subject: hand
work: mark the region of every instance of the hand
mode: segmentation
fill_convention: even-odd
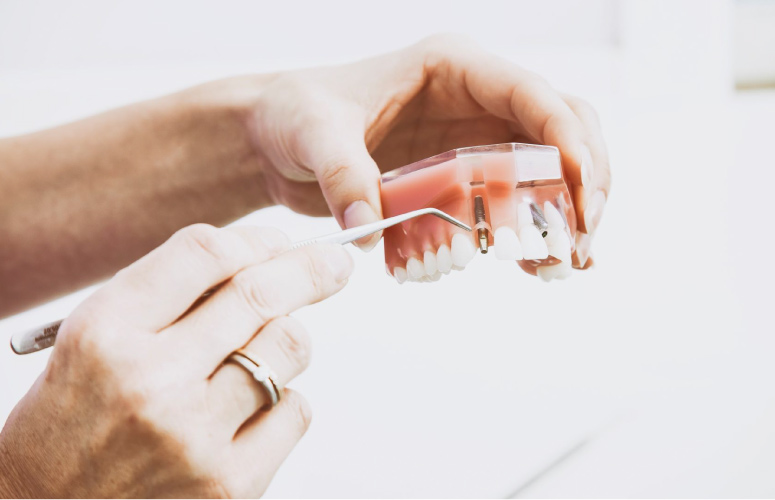
[[[374,221],[381,216],[379,189],[380,170],[385,171],[453,148],[513,141],[553,145],[560,149],[566,179],[570,182],[578,217],[577,268],[586,266],[590,239],[600,220],[610,186],[608,157],[595,111],[582,99],[558,93],[537,75],[477,48],[470,40],[452,36],[435,36],[404,50],[345,66],[280,73],[266,83],[249,120],[257,151],[266,158],[265,179],[268,191],[275,201],[307,214],[325,214],[329,209],[344,228]],[[369,248],[378,242],[379,234],[360,244]]]
[[[269,411],[258,411],[269,399],[244,369],[232,363],[222,364],[232,351],[245,346],[273,367],[282,386],[306,368],[309,358],[309,340],[304,328],[287,314],[300,307],[324,299],[343,288],[352,269],[352,259],[341,246],[315,245],[288,252],[288,239],[277,231],[245,227],[222,229],[201,225],[184,228],[160,247],[121,272],[86,301],[64,322],[47,368],[10,417],[0,437],[0,496],[65,497],[250,497],[262,494],[278,467],[308,427],[311,413],[302,397],[289,389],[279,404]],[[220,285],[215,293],[203,301],[197,300],[204,291]]]

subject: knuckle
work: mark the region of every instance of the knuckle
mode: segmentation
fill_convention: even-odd
[[[577,96],[566,96],[566,101],[573,111],[576,114],[581,117],[586,121],[590,121],[595,124],[599,123],[599,115],[596,109],[586,100]]]
[[[271,317],[272,303],[271,304],[272,288],[272,283],[262,281],[256,272],[243,271],[232,278],[232,284],[244,306],[254,314],[260,321],[264,321]]]
[[[308,278],[313,297],[318,297],[323,296],[328,288],[327,284],[333,280],[332,274],[328,266],[322,253],[314,247],[310,247],[308,251],[303,252],[302,263],[302,267]]]
[[[328,160],[322,165],[320,175],[320,183],[334,189],[346,183],[348,179],[349,165],[343,158],[333,157]]]
[[[224,240],[223,233],[219,228],[205,224],[197,224],[186,227],[178,232],[178,237],[183,243],[188,250],[209,260],[217,262],[221,262],[229,260],[231,252],[229,251],[229,247]]]
[[[291,242],[287,234],[279,229],[271,227],[259,227],[257,230],[262,240],[266,242],[265,245],[281,248],[286,248],[290,246]]]
[[[290,420],[293,424],[299,436],[304,435],[308,429],[311,423],[312,415],[311,407],[305,398],[295,391],[287,390],[283,401],[286,406],[287,411],[290,415]]]
[[[110,327],[100,315],[87,306],[78,309],[65,320],[60,327],[57,336],[57,344],[62,348],[75,353],[79,356],[100,364],[108,362],[113,357],[114,351],[106,338],[110,331]]]
[[[296,71],[290,71],[282,73],[274,82],[276,86],[285,90],[287,95],[293,95],[294,99],[305,99],[319,91],[319,88],[314,79],[310,77],[304,70],[298,70]]]
[[[545,77],[533,71],[527,70],[523,70],[523,81],[530,87],[539,89],[543,90],[552,88],[548,81]]]
[[[427,37],[416,44],[417,49],[427,55],[434,56],[444,59],[450,58],[457,54],[462,50],[478,47],[478,43],[470,36],[458,33],[438,33]]]
[[[286,316],[275,320],[281,332],[281,336],[278,342],[280,348],[289,361],[298,366],[306,368],[309,364],[311,356],[311,340],[309,334],[299,321],[290,317]]]

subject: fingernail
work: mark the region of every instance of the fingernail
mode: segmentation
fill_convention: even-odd
[[[328,265],[337,282],[345,281],[352,273],[354,266],[353,259],[344,247],[339,245],[325,245],[325,258]]]
[[[587,189],[591,189],[592,180],[592,176],[593,166],[591,153],[589,149],[586,145],[583,145],[581,155],[581,164],[580,168],[582,185]]]
[[[343,220],[346,228],[350,228],[374,222],[380,219],[367,201],[359,200],[350,204],[344,212],[343,216]],[[363,238],[355,242],[358,247],[366,253],[375,247],[379,240],[379,234],[375,234],[368,237]]]
[[[606,201],[606,197],[603,191],[597,190],[592,196],[587,203],[584,213],[584,219],[586,232],[590,234],[594,233],[598,226],[603,213],[603,211]]]
[[[575,269],[586,269],[586,265],[590,254],[591,236],[577,231],[575,241],[575,251],[572,257],[572,264]]]

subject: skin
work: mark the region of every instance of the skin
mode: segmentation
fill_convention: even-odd
[[[246,346],[268,362],[284,385],[308,365],[309,340],[304,330],[288,313],[329,296],[344,286],[353,264],[343,248],[319,245],[287,252],[288,238],[274,230],[253,228],[217,229],[197,222],[221,225],[262,207],[281,203],[307,215],[333,215],[346,228],[379,219],[379,173],[455,147],[513,141],[557,145],[580,219],[575,264],[582,269],[592,263],[587,254],[611,184],[607,155],[596,114],[583,100],[556,92],[541,78],[458,37],[438,36],[397,52],[343,66],[230,78],[30,135],[0,140],[0,282],[0,315],[10,314],[117,273],[64,322],[47,368],[13,412],[0,435],[0,494],[7,496],[143,496],[259,496],[309,423],[309,410],[301,397],[290,390],[272,411],[260,411],[267,398],[243,368],[224,361],[233,350]],[[379,239],[377,235],[359,243],[368,250]],[[204,301],[196,299],[213,286],[218,291]],[[52,438],[52,429],[67,429]]]

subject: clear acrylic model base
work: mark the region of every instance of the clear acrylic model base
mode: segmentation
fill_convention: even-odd
[[[474,228],[471,233],[433,217],[420,217],[386,229],[384,233],[385,260],[388,272],[399,281],[435,281],[452,270],[461,270],[470,262],[478,249],[482,253],[493,252],[498,259],[518,261],[522,267],[546,280],[567,278],[571,273],[576,227],[576,218],[568,188],[563,179],[559,151],[554,147],[514,143],[462,148],[446,152],[391,171],[383,175],[381,189],[383,216],[389,217],[422,208],[432,207],[443,211]]]

